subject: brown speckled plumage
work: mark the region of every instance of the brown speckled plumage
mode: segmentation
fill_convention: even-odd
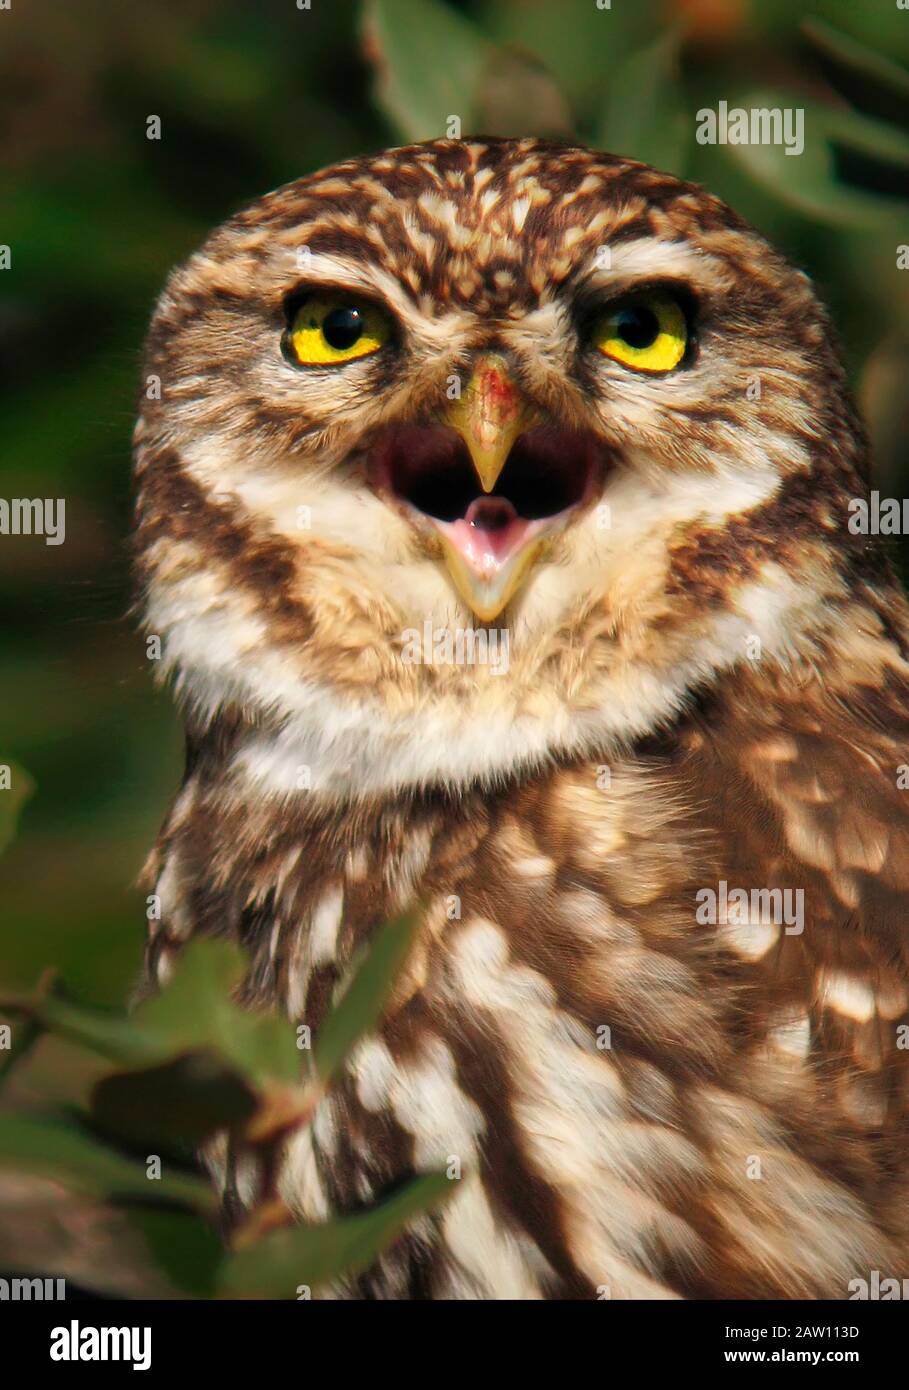
[[[161,399],[144,399],[137,434],[139,568],[147,614],[186,713],[188,769],[150,866],[164,908],[147,953],[153,983],[193,933],[230,934],[251,953],[246,996],[317,1028],[357,949],[383,919],[417,902],[425,904],[417,943],[379,1034],[360,1045],[342,1085],[287,1153],[281,1190],[303,1217],[355,1209],[413,1172],[460,1159],[460,1189],[439,1214],[420,1220],[348,1293],[385,1297],[847,1297],[851,1279],[908,1274],[907,1105],[909,814],[899,769],[909,760],[907,605],[875,543],[848,531],[848,502],[867,491],[866,450],[828,324],[808,282],[722,204],[699,189],[627,161],[541,143],[438,141],[349,162],[276,191],[225,224],[167,285],[150,332],[146,372],[161,378]],[[445,576],[437,546],[377,494],[368,468],[374,442],[393,424],[443,414],[447,381],[488,350],[501,356],[540,416],[596,438],[606,462],[599,492],[552,541],[496,624],[510,633],[509,669],[402,663],[401,632],[422,624],[470,626],[471,614]],[[585,305],[652,284],[675,286],[696,304],[697,352],[683,370],[655,379],[591,357],[582,340]],[[303,282],[363,291],[386,304],[397,325],[392,348],[338,370],[301,373],[280,356],[286,303]],[[804,930],[746,916],[701,922],[698,893],[719,886],[804,893]]]

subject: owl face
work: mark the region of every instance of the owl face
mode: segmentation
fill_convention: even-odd
[[[259,743],[246,741],[238,773],[288,795],[301,765],[328,795],[493,778],[565,753],[608,751],[658,727],[755,646],[771,660],[810,658],[812,636],[846,588],[839,551],[860,451],[828,325],[807,282],[722,204],[695,187],[624,160],[536,141],[439,141],[345,163],[271,193],[219,229],[166,286],[150,332],[146,374],[161,385],[144,403],[137,431],[140,561],[149,630],[162,638],[162,670],[174,672],[192,718],[206,726],[230,708],[261,727]],[[508,636],[508,668],[467,662],[404,659],[409,633],[495,628]]]

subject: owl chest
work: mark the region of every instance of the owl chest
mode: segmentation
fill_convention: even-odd
[[[374,1291],[401,1297],[428,1278],[435,1296],[540,1297],[580,1284],[567,1232],[592,1200],[608,1233],[610,1193],[625,1184],[638,1235],[624,1231],[621,1240],[646,1242],[645,1224],[664,1221],[668,1238],[678,1238],[674,1212],[654,1213],[644,1194],[662,1179],[647,1165],[667,1163],[681,1182],[692,1154],[675,1139],[683,1111],[672,1073],[681,1057],[703,1067],[716,1031],[699,1025],[699,992],[665,903],[642,905],[644,863],[611,884],[590,868],[604,847],[586,846],[584,863],[557,837],[512,807],[495,816],[488,808],[457,820],[443,816],[364,836],[325,855],[316,844],[274,880],[249,976],[256,992],[277,998],[295,1022],[317,1032],[378,925],[401,910],[420,904],[418,936],[378,1028],[355,1048],[345,1074],[319,1108],[311,1129],[289,1145],[281,1186],[293,1208],[312,1220],[381,1200],[411,1174],[441,1169],[452,1177],[452,1197],[371,1273]],[[635,1288],[618,1250],[611,1250],[601,1280]],[[640,1148],[645,1125],[666,1130],[666,1145],[645,1157]],[[659,954],[644,943],[645,920],[667,937]],[[666,1043],[667,1069],[652,1063],[655,1035]]]
[[[748,1160],[760,1147],[757,1115],[750,1070],[740,1065],[734,1021],[740,1015],[742,970],[757,969],[770,947],[766,924],[698,922],[697,893],[706,881],[734,880],[701,832],[696,841],[652,783],[645,798],[632,772],[615,770],[605,796],[592,767],[557,774],[523,791],[447,806],[396,807],[325,824],[248,803],[233,822],[211,808],[170,836],[164,873],[183,890],[170,923],[232,932],[248,952],[247,1001],[280,1008],[315,1036],[381,924],[416,906],[419,927],[378,1026],[358,1044],[310,1124],[288,1143],[280,1183],[285,1200],[307,1221],[381,1201],[412,1174],[440,1169],[451,1175],[452,1195],[370,1273],[372,1291],[384,1296],[540,1297],[608,1288],[613,1297],[655,1296],[692,1287],[690,1272],[708,1262],[713,1218],[700,1220],[706,1194],[733,1185],[736,1212],[752,1201]],[[802,1084],[801,1075],[786,1073],[785,1106]],[[799,943],[780,926],[780,942]]]

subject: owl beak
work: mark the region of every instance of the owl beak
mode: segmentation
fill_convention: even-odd
[[[517,538],[509,545],[507,537],[503,544],[493,535],[476,532],[479,538],[475,540],[470,523],[439,524],[439,529],[445,562],[457,590],[472,612],[483,621],[490,622],[502,611],[521,585],[541,553],[545,543],[542,523],[519,522],[512,524]]]
[[[492,493],[517,439],[533,422],[535,414],[511,376],[506,360],[497,354],[486,353],[477,358],[466,386],[446,414],[445,421],[464,441],[484,493]],[[505,547],[488,539],[481,545],[468,533],[460,536],[464,524],[440,527],[446,564],[459,592],[480,620],[491,621],[507,603],[538,556],[541,542],[522,535],[513,555],[495,553]],[[511,529],[522,532],[533,529],[517,522]]]
[[[375,490],[398,510],[425,540],[431,536],[430,553],[443,559],[457,591],[475,615],[488,623],[503,611],[555,539],[592,496],[605,464],[601,446],[592,435],[560,426],[531,403],[511,379],[503,359],[486,354],[478,360],[462,397],[445,409],[443,417],[433,423],[407,421],[394,424],[376,436],[367,455],[368,478]]]
[[[521,433],[529,427],[534,414],[518,386],[514,383],[504,359],[496,354],[484,354],[476,360],[471,376],[459,399],[453,401],[444,421],[459,434],[465,443],[484,492],[492,492],[515,442]]]

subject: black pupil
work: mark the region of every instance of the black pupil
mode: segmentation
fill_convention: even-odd
[[[363,331],[363,322],[361,312],[353,307],[340,307],[330,311],[325,317],[322,324],[322,330],[325,340],[333,349],[340,350],[348,349],[356,343]]]
[[[630,306],[620,311],[617,317],[617,335],[631,347],[639,349],[651,346],[659,335],[659,325],[657,317],[653,311],[644,306]]]

